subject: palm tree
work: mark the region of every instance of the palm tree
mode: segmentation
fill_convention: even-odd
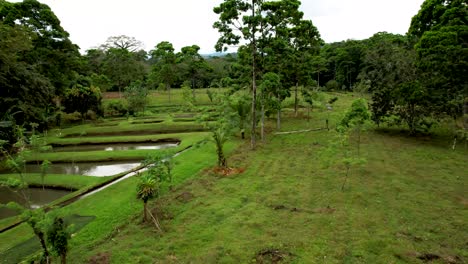
[[[140,179],[137,185],[137,198],[142,200],[144,203],[144,220],[146,223],[147,219],[147,201],[158,196],[159,190],[160,185],[156,178],[155,178],[150,174],[145,174],[144,176],[140,177]]]
[[[222,127],[219,127],[212,131],[213,135],[212,134],[216,147],[216,148],[218,159],[218,166],[221,167],[226,168],[227,166],[227,162],[225,157],[224,154],[223,148],[224,144],[228,139],[227,135],[225,131]]]

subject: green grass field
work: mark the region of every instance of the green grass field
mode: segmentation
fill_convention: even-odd
[[[362,140],[361,153],[368,161],[364,167],[352,169],[345,191],[340,190],[344,177],[344,169],[338,165],[325,168],[321,152],[333,137],[334,132],[321,131],[290,135],[269,135],[266,143],[253,152],[245,144],[230,157],[231,165],[245,169],[244,173],[223,178],[207,171],[152,204],[154,210],[162,215],[165,232],[159,235],[151,226],[143,225],[138,217],[107,239],[90,248],[77,246],[70,254],[79,263],[97,256],[111,259],[111,263],[263,263],[280,259],[286,263],[421,263],[433,257],[435,263],[462,263],[468,256],[466,245],[467,230],[466,163],[466,149],[449,150],[450,141],[442,137],[426,138],[412,138],[402,134],[369,131]],[[326,113],[314,111],[310,123],[302,117],[286,117],[283,124],[283,131],[323,127]],[[337,103],[335,112],[329,114],[333,121],[354,97],[344,94]]]
[[[136,199],[136,177],[118,183],[101,192],[60,209],[60,214],[96,217],[72,237],[68,259],[70,263],[216,263],[427,263],[465,263],[468,259],[466,239],[468,235],[467,158],[468,151],[462,144],[453,152],[450,136],[441,132],[431,135],[411,137],[397,129],[371,128],[362,136],[360,155],[368,161],[361,167],[352,167],[345,189],[341,191],[346,169],[337,162],[327,166],[329,160],[322,154],[336,137],[333,127],[356,97],[351,94],[329,94],[325,97],[339,96],[332,112],[314,108],[309,121],[303,108],[297,117],[290,109],[284,109],[282,131],[323,128],[328,117],[333,129],[285,135],[275,135],[274,120],[268,120],[266,142],[260,143],[255,151],[249,149],[249,139],[242,141],[234,138],[227,143],[228,163],[237,173],[221,175],[212,170],[216,162],[214,144],[208,141],[175,158],[175,187],[171,192],[167,188],[159,199],[150,202],[150,209],[160,217],[164,233],[157,232],[152,224],[142,224],[142,203]],[[14,246],[23,243],[32,236],[28,227],[23,225],[15,229],[0,234],[0,254]],[[65,142],[74,138],[56,138],[54,142]],[[128,140],[145,140],[147,136],[141,135]],[[90,141],[99,141],[102,137],[86,137]],[[351,147],[357,144],[352,136]]]

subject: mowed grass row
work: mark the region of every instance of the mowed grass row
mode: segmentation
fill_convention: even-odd
[[[287,263],[422,263],[427,256],[435,255],[441,263],[456,261],[461,263],[468,258],[466,245],[468,212],[466,192],[467,176],[466,149],[453,150],[424,138],[410,138],[405,135],[370,131],[362,137],[361,154],[368,162],[362,167],[352,169],[345,190],[340,190],[346,173],[340,163],[327,167],[321,153],[335,136],[334,131],[324,131],[287,135],[269,136],[266,143],[251,152],[246,145],[230,158],[231,165],[245,169],[244,173],[223,177],[207,172],[151,204],[156,212],[162,212],[164,233],[157,233],[152,226],[142,225],[139,218],[134,219],[107,239],[95,242],[93,247],[73,247],[70,260],[75,263],[85,262],[93,256],[104,256],[114,263],[246,263],[275,258],[272,254],[277,254]],[[323,127],[326,116],[330,116],[332,124],[336,123],[341,111],[353,98],[346,95],[336,104],[334,113],[314,112],[310,123],[304,118],[287,117],[283,123],[283,131]]]

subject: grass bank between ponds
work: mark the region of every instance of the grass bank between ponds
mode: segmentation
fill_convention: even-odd
[[[73,237],[70,243],[70,247],[75,253],[68,258],[71,262],[84,263],[86,258],[82,252],[87,251],[111,237],[129,222],[129,219],[140,219],[142,210],[142,202],[136,199],[136,184],[137,180],[135,177],[131,177],[115,184],[93,195],[77,201],[59,209],[61,214],[67,215],[72,214],[95,216],[95,220],[91,222],[76,234]],[[176,164],[173,171],[174,177],[174,186],[178,186],[190,179],[194,179],[205,168],[215,165],[217,160],[214,144],[210,143],[205,143],[191,149],[174,158]],[[27,225],[23,224],[16,228],[0,234],[0,252],[12,247],[27,240],[32,236],[32,232]],[[227,153],[231,153],[238,143],[232,141],[227,143],[225,148]],[[167,195],[167,186],[165,186],[162,195]]]
[[[206,128],[202,124],[195,122],[185,122],[181,123],[169,122],[146,124],[132,124],[128,121],[124,121],[117,126],[111,126],[95,127],[91,125],[84,125],[66,129],[63,129],[60,133],[59,137],[64,138],[76,137],[91,136],[102,136],[131,135],[139,135],[162,134],[177,133],[206,131]]]

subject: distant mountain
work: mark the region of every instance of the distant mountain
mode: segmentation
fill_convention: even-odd
[[[233,54],[231,53],[215,52],[213,53],[205,54],[201,54],[201,56],[205,58],[216,57],[224,57],[228,55],[229,54]]]

